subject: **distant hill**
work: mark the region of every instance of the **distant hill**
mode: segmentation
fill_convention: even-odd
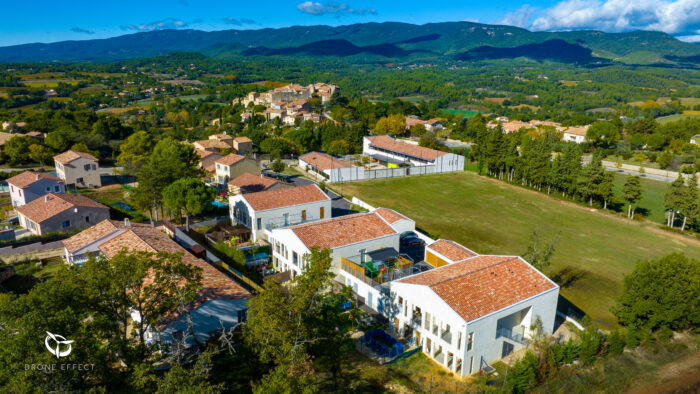
[[[641,31],[626,33],[605,33],[597,31],[533,32],[517,27],[466,22],[449,22],[420,25],[393,22],[357,24],[333,27],[329,26],[296,26],[277,29],[231,30],[208,32],[193,30],[167,30],[130,34],[112,38],[61,42],[46,44],[39,43],[0,47],[0,62],[17,62],[82,61],[104,62],[161,55],[173,52],[199,52],[209,56],[219,57],[235,55],[262,56],[332,56],[343,57],[361,54],[378,60],[410,58],[415,55],[422,58],[478,60],[482,58],[510,58],[512,54],[537,60],[549,60],[582,63],[586,57],[585,51],[589,51],[590,61],[602,58],[617,62],[639,64],[691,64],[700,54],[700,45],[682,42],[665,33]],[[568,55],[546,51],[562,47]]]

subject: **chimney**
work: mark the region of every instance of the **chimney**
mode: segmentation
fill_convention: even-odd
[[[47,194],[46,196],[45,194],[45,202],[48,202],[49,201],[49,197],[51,197]]]
[[[129,218],[124,218],[124,226],[128,228],[130,228],[131,227]]]
[[[36,175],[36,179],[37,181],[40,180],[40,175],[38,172]]]

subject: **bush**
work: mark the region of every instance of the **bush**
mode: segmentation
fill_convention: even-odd
[[[614,330],[608,337],[608,347],[607,352],[611,355],[617,355],[621,354],[624,350],[625,346],[625,339],[619,330]]]
[[[214,249],[225,256],[233,262],[237,263],[240,266],[245,266],[246,260],[244,253],[239,249],[230,245],[230,244],[224,241],[217,241],[213,246]]]
[[[594,328],[588,327],[579,333],[580,346],[579,359],[584,365],[588,365],[592,363],[600,352],[602,335]]]
[[[537,371],[539,367],[539,360],[537,356],[529,350],[522,358],[517,360],[507,373],[506,382],[506,391],[514,393],[523,393],[535,386],[538,380],[537,375]]]
[[[270,167],[272,170],[273,171],[277,173],[281,173],[285,170],[286,166],[282,161],[278,158],[271,163]]]

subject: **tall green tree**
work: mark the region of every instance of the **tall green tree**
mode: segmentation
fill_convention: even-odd
[[[685,204],[686,198],[686,194],[685,181],[681,173],[679,173],[677,178],[671,183],[665,195],[664,205],[667,212],[667,225],[673,228],[675,224],[676,216],[682,209]]]
[[[123,173],[134,176],[136,176],[143,165],[147,163],[149,156],[153,149],[154,145],[153,139],[149,133],[145,131],[140,131],[131,135],[123,141],[119,147],[120,152],[116,160],[117,165],[123,167]]]
[[[641,182],[639,176],[628,176],[626,181],[623,186],[622,191],[622,197],[628,204],[628,218],[633,219],[634,217],[634,212],[633,205],[637,204],[641,200],[642,196],[642,191]]]
[[[600,185],[603,182],[605,171],[602,165],[601,159],[598,155],[594,155],[590,163],[583,167],[582,175],[579,181],[578,191],[584,200],[588,200],[590,206],[592,206],[594,198],[598,197]]]
[[[620,130],[614,123],[605,121],[597,121],[590,126],[586,133],[586,139],[597,147],[609,147],[614,146],[620,139]]]
[[[698,191],[698,180],[694,172],[691,177],[687,181],[687,187],[682,210],[684,215],[683,222],[681,229],[684,232],[688,219],[694,226],[700,218],[700,195]]]
[[[46,163],[50,162],[54,154],[45,146],[40,144],[33,144],[29,146],[29,158],[43,166]]]
[[[597,194],[603,201],[603,210],[607,209],[608,204],[614,197],[614,180],[615,174],[609,171],[605,171],[602,180],[598,186]]]
[[[163,203],[165,207],[174,212],[184,213],[186,220],[186,228],[189,232],[191,215],[198,215],[205,211],[209,205],[215,198],[215,190],[196,178],[183,178],[172,183],[163,190]]]
[[[682,254],[672,254],[656,260],[638,262],[633,272],[624,277],[622,292],[612,311],[619,320],[620,324],[629,328],[655,330],[665,327],[675,330],[694,329],[700,326],[700,261],[688,258]]]

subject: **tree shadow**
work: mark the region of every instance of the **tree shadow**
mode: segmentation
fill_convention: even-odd
[[[588,272],[572,267],[564,267],[550,276],[552,280],[558,284],[562,288],[567,288],[571,286],[579,280],[586,276]]]

